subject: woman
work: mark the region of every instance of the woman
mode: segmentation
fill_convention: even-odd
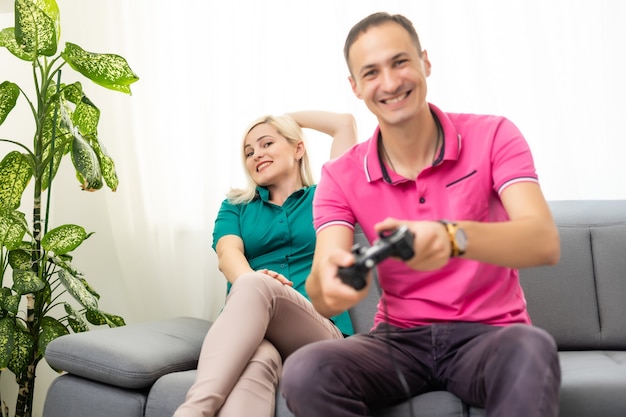
[[[315,188],[301,128],[311,128],[332,136],[331,158],[336,157],[357,142],[355,124],[352,115],[319,111],[301,111],[278,117],[266,116],[254,121],[245,132],[242,149],[243,160],[249,179],[249,188],[232,190],[222,204],[215,223],[213,248],[217,252],[219,268],[228,281],[229,292],[223,309],[206,336],[199,360],[196,381],[187,394],[186,400],[175,412],[174,417],[245,416],[274,416],[275,394],[284,359],[301,346],[319,340],[344,337],[354,332],[347,312],[329,320],[317,313],[306,297],[304,285],[310,269],[315,245],[315,232],[312,225],[312,201]]]

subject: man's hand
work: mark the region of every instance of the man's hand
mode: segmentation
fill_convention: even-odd
[[[404,262],[412,269],[426,271],[440,269],[448,263],[451,251],[451,245],[449,237],[444,226],[437,221],[405,221],[392,218],[388,218],[376,224],[375,229],[378,233],[388,230],[394,230],[404,225],[408,227],[415,235],[414,246],[415,256],[409,260]]]
[[[338,277],[338,268],[352,265],[355,259],[353,254],[342,249],[336,249],[330,253],[325,264],[320,265],[320,276],[323,293],[324,304],[336,311],[344,311],[360,302],[368,292],[372,280],[371,273],[367,273],[365,286],[358,290],[347,284]]]
[[[352,307],[367,296],[372,274],[368,274],[366,287],[358,291],[343,282],[337,275],[338,267],[346,267],[354,264],[354,256],[351,251],[354,231],[343,226],[329,226],[318,233],[312,271],[306,283],[307,293],[317,310],[326,317],[332,317]]]

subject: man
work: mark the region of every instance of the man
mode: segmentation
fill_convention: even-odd
[[[383,294],[371,333],[337,341],[319,342],[304,347],[286,360],[283,376],[283,394],[295,416],[369,416],[374,409],[394,404],[421,393],[436,390],[448,390],[470,405],[485,407],[488,416],[521,417],[557,416],[560,372],[555,342],[546,332],[531,325],[516,268],[557,263],[560,255],[558,232],[540,188],[529,147],[516,126],[504,117],[445,113],[426,101],[427,82],[432,67],[411,22],[403,16],[377,12],[355,25],[347,37],[344,52],[350,73],[349,80],[353,91],[378,119],[379,126],[372,137],[325,165],[313,206],[317,241],[312,271],[307,282],[307,291],[317,310],[329,317],[358,303],[368,292],[371,276],[364,290],[356,290],[337,277],[337,268],[351,265],[355,260],[350,251],[355,223],[360,225],[371,242],[381,233],[406,225],[414,234],[414,256],[407,261],[389,257],[377,266]]]

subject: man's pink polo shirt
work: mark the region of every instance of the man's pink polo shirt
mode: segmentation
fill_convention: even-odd
[[[470,220],[484,222],[506,221],[508,217],[499,197],[502,190],[511,184],[522,181],[537,182],[537,176],[529,146],[517,127],[506,118],[487,115],[445,113],[431,104],[430,108],[443,129],[444,135],[443,147],[431,166],[424,169],[415,182],[400,176],[384,165],[378,154],[378,140],[380,132],[377,127],[372,138],[356,145],[340,157],[325,164],[314,200],[314,222],[317,232],[326,227],[340,225],[352,228],[359,222],[370,243],[378,237],[372,226],[388,217],[409,220]],[[500,325],[530,322],[517,270],[454,257],[443,269],[429,272],[414,271],[398,260],[388,259],[378,265],[379,280],[387,306],[385,312],[381,300],[374,324],[384,321],[402,328],[435,323],[461,321]]]

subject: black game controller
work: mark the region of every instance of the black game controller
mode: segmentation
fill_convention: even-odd
[[[413,247],[414,235],[406,226],[402,226],[392,232],[386,231],[379,233],[379,239],[375,241],[371,247],[366,248],[358,244],[353,245],[352,252],[356,259],[354,264],[348,267],[338,267],[338,276],[343,282],[358,290],[362,289],[366,284],[366,278],[367,274],[376,264],[385,259],[392,256],[407,260],[413,257],[415,253]]]

